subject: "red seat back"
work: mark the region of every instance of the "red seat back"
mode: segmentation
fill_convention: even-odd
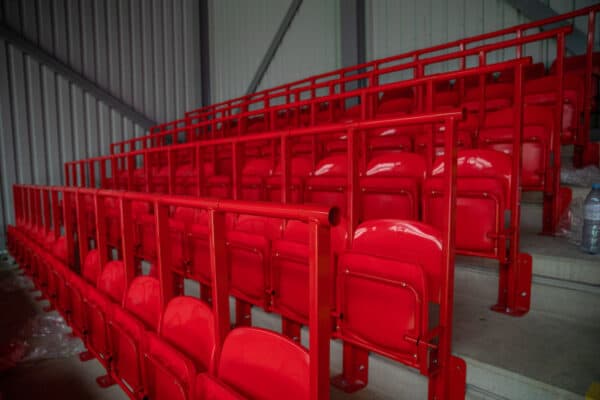
[[[376,157],[369,162],[365,176],[360,179],[361,194],[360,205],[360,217],[362,221],[381,218],[419,219],[420,197],[420,188],[426,172],[426,163],[424,158],[420,155],[412,153],[388,153]]]
[[[253,328],[239,328],[230,332],[224,343],[218,369],[218,379],[247,398],[266,400],[306,400],[310,399],[309,388],[309,357],[306,350],[294,342],[274,332]],[[206,398],[211,398],[209,392]]]

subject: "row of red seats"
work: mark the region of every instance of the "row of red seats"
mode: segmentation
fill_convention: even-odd
[[[510,210],[511,176],[512,162],[509,156],[496,150],[459,150],[457,175],[458,187],[458,200],[457,217],[461,222],[457,232],[456,248],[458,252],[499,257],[504,249],[499,238],[506,235],[504,224],[500,222],[505,212]],[[440,228],[440,205],[435,202],[440,196],[439,177],[444,175],[444,160],[438,159],[429,172],[424,155],[406,152],[389,152],[380,154],[369,161],[365,172],[358,180],[358,222],[386,218],[421,220]],[[317,204],[339,208],[343,216],[348,215],[348,160],[345,154],[326,157],[313,169],[309,158],[298,157],[291,160],[291,204]],[[252,159],[245,164],[241,175],[238,200],[279,202],[281,198],[281,179],[278,174],[272,175],[271,159]],[[232,181],[230,176],[208,176],[201,190],[206,197],[232,199]],[[177,170],[174,177],[174,194],[193,195],[198,193],[198,179],[194,176]],[[153,177],[152,192],[168,192],[167,175]],[[282,230],[272,227],[259,234],[275,240]],[[133,187],[143,192],[147,186],[144,175],[139,175]],[[189,223],[195,220],[182,212],[175,213],[175,218]],[[126,187],[126,177],[122,177],[122,187]],[[147,254],[154,254],[154,250],[149,250]],[[106,187],[110,187],[110,182],[105,182]]]
[[[26,203],[17,214],[17,226],[9,229],[9,248],[46,296],[84,341],[91,354],[100,360],[109,373],[98,381],[106,386],[116,381],[131,398],[166,399],[216,398],[280,399],[284,393],[290,398],[307,399],[308,360],[306,350],[276,334],[253,328],[237,327],[226,337],[220,354],[215,344],[214,319],[211,302],[185,296],[180,284],[168,285],[169,274],[196,280],[210,288],[216,279],[181,270],[188,236],[191,243],[190,250],[202,253],[203,244],[198,245],[198,229],[206,232],[204,213],[184,207],[173,207],[168,223],[168,263],[161,264],[159,273],[134,277],[128,270],[127,253],[140,246],[143,250],[137,256],[156,262],[155,254],[147,258],[143,254],[157,246],[156,224],[145,218],[144,202],[132,202],[129,212],[119,203],[119,218],[109,212],[113,199],[89,192],[63,191],[61,201],[55,188],[50,202],[45,187],[20,191],[16,199]],[[337,292],[329,306],[339,311],[333,335],[354,346],[377,352],[416,368],[426,375],[432,375],[428,352],[438,334],[430,330],[429,303],[441,304],[443,277],[443,247],[440,233],[427,225],[393,220],[379,220],[363,224],[356,230],[352,246],[338,255]],[[265,308],[287,317],[307,323],[309,253],[311,249],[304,224],[288,221],[281,239],[270,242],[262,235],[269,230],[284,229],[273,219],[240,216],[231,224],[226,238],[230,293],[245,301],[265,307],[264,296],[270,290],[264,284],[265,268],[279,269],[278,275],[277,301]],[[111,243],[118,243],[121,258],[110,260]],[[69,267],[76,262],[76,247],[82,260],[79,274]],[[174,291],[174,295],[161,313],[161,302],[167,295],[165,291]],[[202,254],[199,270],[205,271],[210,261]],[[249,321],[237,316],[238,325],[249,325]],[[119,232],[109,228],[111,224],[120,226]],[[373,289],[387,296],[373,296]],[[126,230],[135,225],[134,236]],[[267,350],[271,355],[267,360],[263,356]],[[344,248],[333,242],[332,248]],[[365,306],[373,311],[365,314]],[[382,330],[382,323],[390,326]]]
[[[175,296],[161,313],[160,304],[160,284],[157,278],[139,275],[127,286],[123,262],[118,260],[111,261],[101,268],[97,249],[89,252],[80,275],[64,267],[64,236],[55,241],[45,241],[46,248],[42,249],[24,234],[13,232],[11,240],[20,240],[25,249],[19,262],[26,265],[36,285],[70,324],[76,334],[82,338],[90,354],[84,360],[95,356],[107,370],[107,375],[99,378],[101,386],[109,386],[115,381],[131,399],[256,399],[275,400],[285,396],[291,399],[309,399],[308,384],[309,363],[307,351],[283,336],[262,329],[241,327],[228,334],[217,361],[215,350],[214,318],[212,309],[201,300],[188,296]],[[277,369],[284,363],[290,367],[293,375]]]
[[[280,148],[281,134],[262,135],[256,138],[224,139],[214,146],[208,142],[145,150],[134,155],[106,157],[99,160],[102,167],[109,160],[116,174],[112,179],[101,173],[101,187],[227,199],[282,202],[282,187],[287,187],[286,202],[293,204],[318,204],[338,207],[349,224],[346,230],[350,236],[358,223],[379,218],[398,218],[423,221],[442,229],[444,220],[440,218],[443,194],[438,179],[444,172],[443,151],[426,151],[429,157],[410,152],[380,150],[366,162],[365,168],[357,167],[366,146],[355,146],[354,158],[345,153],[350,140],[340,140],[341,133],[321,145],[337,149],[315,165],[314,150],[311,157],[302,152],[304,148],[312,149],[332,134],[311,132],[313,138],[300,134],[287,138],[289,149],[281,149],[279,154],[287,153],[290,157],[278,157],[286,161],[289,175],[284,186],[282,168],[276,157]],[[487,143],[488,148],[460,150],[457,169],[458,197],[457,215],[461,223],[457,229],[456,250],[462,254],[492,258],[499,261],[501,273],[517,268],[519,295],[517,304],[507,306],[505,293],[512,292],[504,280],[500,280],[498,310],[520,315],[529,309],[530,297],[531,263],[518,250],[519,215],[515,200],[515,187],[544,188],[548,159],[544,157],[551,141],[548,130],[547,109],[526,108],[526,128],[528,141],[521,147],[529,150],[533,158],[527,160],[522,176],[528,176],[527,186],[516,183],[515,165],[511,156],[515,145],[513,112],[488,113],[488,126],[478,132],[480,137],[497,137],[496,142]],[[401,128],[407,121],[400,118],[373,122],[371,131],[386,133],[385,126],[393,126],[388,131],[409,131],[421,138],[420,132],[427,129],[426,125],[413,123],[413,128]],[[386,137],[407,142],[412,140],[408,132],[402,132]],[[434,124],[437,128],[436,141],[444,139],[446,126]],[[343,132],[355,125],[330,126],[328,132]],[[468,119],[458,131],[459,147],[469,124]],[[217,168],[224,172],[227,165],[231,174],[213,174]],[[135,168],[134,157],[139,157],[143,168]],[[512,215],[510,224],[503,222],[506,214]],[[350,175],[359,176],[355,183],[350,182]],[[218,159],[227,161],[219,165]]]

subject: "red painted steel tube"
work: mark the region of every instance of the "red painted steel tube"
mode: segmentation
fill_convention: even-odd
[[[526,61],[513,60],[511,61],[494,64],[487,67],[472,68],[467,70],[458,71],[454,71],[433,76],[398,82],[377,87],[367,88],[349,92],[333,95],[323,98],[304,100],[294,104],[294,107],[313,106],[318,102],[347,99],[354,97],[363,92],[374,94],[386,90],[391,90],[416,86],[424,84],[431,79],[435,79],[436,81],[458,79],[475,74],[483,74],[509,68],[516,62],[524,62]],[[218,120],[222,122],[263,114],[264,110],[257,110],[243,113],[241,113]],[[172,135],[184,129],[199,128],[206,126],[206,123],[200,123],[179,130],[167,131],[159,133],[156,137],[162,137]],[[273,112],[282,111],[286,110],[291,106],[285,105],[275,106],[271,108]],[[524,58],[530,62],[531,57]],[[139,139],[130,139],[128,142],[134,141]],[[209,122],[214,123],[215,119]],[[552,35],[544,37],[554,37]]]
[[[505,48],[517,46],[533,42],[551,38],[560,32],[570,33],[573,27],[567,26],[546,31],[523,37],[523,36],[497,43],[480,46],[475,48],[462,50],[457,53],[453,53],[435,56],[423,59],[418,59],[414,61],[396,66],[389,67],[382,69],[378,67],[377,74],[384,74],[398,71],[404,69],[416,68],[421,71],[427,65],[459,58],[463,60],[470,55],[479,55]],[[350,81],[369,77],[373,74],[364,73],[338,79],[336,85]],[[158,133],[156,137],[163,137],[189,128],[187,127],[175,128],[174,129]],[[122,142],[130,145],[130,151],[133,150],[133,145],[136,141],[143,140],[148,137],[154,137],[154,135],[150,135],[145,137],[136,139],[132,139]],[[316,88],[327,87],[331,87],[331,82],[323,84],[318,84],[314,87],[310,88],[311,94]],[[242,110],[241,114],[246,114],[248,108],[246,104]],[[289,109],[289,103],[284,106]],[[324,102],[324,97],[319,99]],[[271,97],[280,97],[281,95],[273,96]]]

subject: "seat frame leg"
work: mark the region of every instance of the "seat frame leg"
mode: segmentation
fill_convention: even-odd
[[[352,393],[362,389],[368,385],[369,353],[368,351],[346,342],[343,342],[343,369],[342,373],[331,378],[331,384],[335,387],[347,393]]]

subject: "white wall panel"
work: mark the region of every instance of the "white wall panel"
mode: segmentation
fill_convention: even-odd
[[[386,0],[367,0],[367,55],[369,59],[376,59],[431,46],[528,22],[526,18],[503,0],[449,0],[445,1],[427,0],[408,0],[404,1]],[[553,42],[529,44],[525,48],[526,54],[532,56],[537,61],[550,62],[555,56],[555,46]],[[592,0],[541,0],[560,13],[566,12],[594,4]],[[508,57],[514,57],[514,50],[507,50],[490,54],[488,62],[497,62]],[[586,33],[587,29],[585,18],[577,18],[574,24]],[[431,71],[440,71],[455,67],[457,63],[447,63],[431,69]],[[597,44],[600,35],[596,34]]]
[[[320,73],[336,69],[341,66],[340,39],[339,1],[304,0],[281,43],[258,89],[260,90],[272,87]]]
[[[228,0],[210,0],[209,5],[209,16],[211,43],[211,67],[212,101],[217,102],[241,96],[245,93],[260,63],[290,4],[290,0],[260,0],[250,1]]]

